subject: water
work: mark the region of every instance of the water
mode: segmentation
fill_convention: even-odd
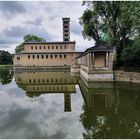
[[[82,138],[126,138],[130,139],[135,138],[140,138],[140,87],[138,84],[124,83],[107,83],[109,82],[101,83],[88,83],[82,79],[77,77],[72,77],[70,72],[66,71],[58,72],[45,71],[43,72],[36,71],[32,72],[28,71],[21,71],[13,72],[12,67],[0,67],[0,82],[1,80],[0,89],[0,138],[51,138],[55,139],[60,138]]]

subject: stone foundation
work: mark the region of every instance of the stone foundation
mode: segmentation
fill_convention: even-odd
[[[89,82],[96,81],[114,81],[113,74],[114,73],[108,73],[104,72],[103,74],[103,72],[99,73],[100,72],[96,73],[88,73],[82,69],[80,69],[80,76],[84,78],[85,80]]]
[[[132,72],[118,71],[114,71],[114,80],[117,81],[124,81],[129,82],[140,83],[140,73],[136,72]]]

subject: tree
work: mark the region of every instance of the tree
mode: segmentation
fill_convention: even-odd
[[[28,34],[27,36],[26,34],[23,38],[24,42],[23,40],[23,43],[22,43],[17,46],[16,45],[15,51],[16,53],[20,53],[21,52],[23,48],[23,44],[26,42],[45,42],[46,40],[44,38],[33,35]]]
[[[12,56],[8,51],[0,50],[0,64],[12,64]]]
[[[90,39],[94,39],[96,43],[96,44],[105,43],[109,45],[110,46],[115,47],[117,48],[117,52],[118,60],[120,57],[120,53],[121,55],[122,50],[128,46],[130,42],[140,35],[140,25],[139,27],[140,21],[140,2],[124,1],[94,1],[90,2],[83,2],[83,5],[86,5],[87,7],[80,19],[80,23],[83,27],[83,31],[82,32],[84,37]],[[101,37],[104,33],[108,35],[108,38],[104,41]]]
[[[29,35],[27,35],[23,37],[25,43],[26,42],[41,42],[46,41],[46,40],[40,37],[33,35],[27,34]]]
[[[125,65],[123,66],[127,67],[131,67],[129,66],[133,67],[131,66],[136,67],[140,67],[140,39],[138,38],[136,39],[135,40],[135,41],[130,44],[127,48],[125,48],[121,54],[121,55],[120,59],[124,62]]]
[[[6,84],[10,83],[11,82],[13,78],[13,73],[14,75],[12,67],[1,67],[0,70],[0,81],[3,85]]]

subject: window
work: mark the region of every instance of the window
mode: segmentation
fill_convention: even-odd
[[[42,60],[44,57],[44,55],[42,55]]]
[[[48,46],[48,49],[50,49],[50,46]]]
[[[28,55],[28,59],[30,59],[30,55]]]
[[[39,59],[39,55],[37,55],[37,59]]]
[[[45,50],[45,45],[44,48]]]
[[[68,39],[64,39],[64,41],[68,41]]]
[[[56,46],[56,49],[58,49],[58,46]]]
[[[33,59],[35,58],[34,54],[33,57],[32,55]]]
[[[66,50],[66,45],[64,47]]]
[[[51,56],[51,60],[53,58],[52,54]]]
[[[57,55],[55,55],[55,58],[57,58]]]
[[[48,55],[46,55],[46,58],[48,58]]]
[[[33,46],[31,46],[31,49],[33,49]]]
[[[35,46],[35,49],[37,49],[37,46]]]
[[[66,58],[66,54],[64,54],[64,58]]]
[[[62,58],[62,55],[60,55],[60,58]]]
[[[52,49],[54,49],[54,46],[52,46]]]
[[[62,46],[60,46],[60,49],[62,49]]]
[[[41,45],[40,48],[41,50]]]
[[[20,57],[17,57],[17,60],[20,60]]]

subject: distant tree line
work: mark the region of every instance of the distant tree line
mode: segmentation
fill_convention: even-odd
[[[0,50],[0,65],[2,65],[13,64],[13,55],[8,52],[9,51]]]

